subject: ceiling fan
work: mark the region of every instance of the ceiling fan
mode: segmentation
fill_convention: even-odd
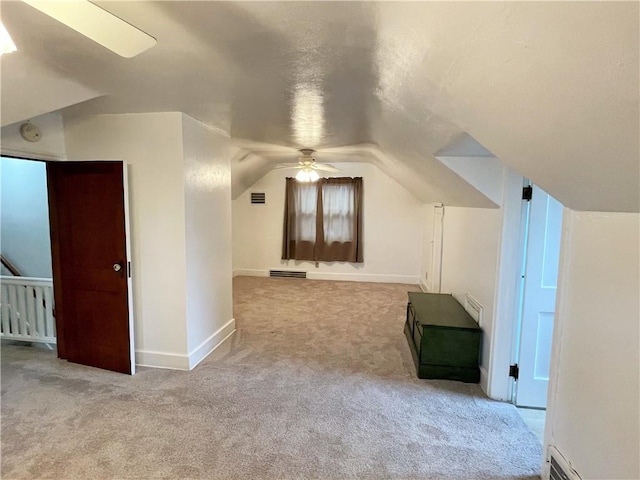
[[[320,177],[317,171],[323,171],[335,173],[341,170],[332,165],[321,163],[317,163],[313,155],[316,152],[312,149],[302,149],[298,151],[303,155],[298,159],[298,163],[282,163],[275,166],[274,169],[298,169],[299,171],[296,175],[296,180],[303,182],[316,182]]]
[[[71,28],[119,55],[126,58],[131,58],[156,45],[157,40],[136,27],[94,4],[85,0],[62,1],[32,0],[23,0],[25,3]]]

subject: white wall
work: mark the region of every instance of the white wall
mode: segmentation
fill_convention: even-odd
[[[501,205],[502,193],[503,164],[499,159],[489,156],[482,157],[468,156],[438,156],[437,159],[463,178],[475,188],[490,199],[496,205]]]
[[[550,444],[555,446],[566,458],[583,479],[640,479],[640,374],[639,367],[640,283],[639,274],[640,216],[636,214],[577,212],[565,209],[558,295],[545,438],[545,453]]]
[[[20,122],[2,127],[0,135],[1,139],[1,149],[3,155],[7,155],[48,160],[63,159],[66,157],[65,139],[63,121],[61,115],[57,113],[50,113],[30,119],[31,123],[38,127],[41,132],[41,139],[37,142],[29,142],[23,139],[20,133],[20,127],[25,122]]]
[[[13,263],[23,276],[43,278],[52,278],[50,233],[49,228],[49,215],[47,189],[46,166],[44,162],[24,160],[2,157],[0,161],[1,198],[0,203],[0,238],[1,252],[9,261]]]
[[[183,130],[185,177],[187,297],[187,337],[190,369],[223,340],[234,331],[232,291],[231,198],[231,186],[230,161],[234,151],[227,136],[220,134],[188,116],[183,115]]]
[[[132,274],[134,298],[136,360],[138,364],[182,368],[188,368],[186,310],[186,266],[184,166],[183,158],[182,113],[154,113],[125,115],[98,115],[65,123],[66,146],[69,159],[80,160],[123,160],[128,164],[132,253]]]
[[[465,294],[469,293],[483,306],[483,318],[481,326],[483,330],[483,340],[481,357],[482,387],[486,389],[489,363],[496,284],[497,261],[500,237],[501,213],[499,209],[484,209],[446,206],[444,214],[444,226],[442,268],[442,293],[451,293],[464,306]]]
[[[419,283],[420,275],[425,208],[418,199],[373,165],[365,163],[338,163],[341,172],[330,176],[363,177],[364,199],[364,264],[320,262],[317,268],[313,262],[281,261],[285,188],[285,177],[296,175],[294,170],[273,170],[233,201],[233,274],[266,275],[269,269],[296,269],[308,271],[308,278],[339,280],[394,282],[415,284]],[[266,192],[266,205],[250,205],[250,192]]]

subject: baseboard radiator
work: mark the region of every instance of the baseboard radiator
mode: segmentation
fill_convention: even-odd
[[[465,294],[464,307],[465,309],[476,322],[479,326],[483,326],[483,312],[484,310],[482,304],[476,300],[473,296],[468,293]]]
[[[269,277],[290,278],[307,278],[307,271],[281,270],[269,270]]]
[[[576,471],[571,467],[569,463],[555,447],[550,447],[549,452],[549,480],[582,480]]]

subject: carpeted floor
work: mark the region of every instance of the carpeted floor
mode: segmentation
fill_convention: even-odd
[[[131,377],[56,360],[54,353],[29,347],[5,346],[2,350],[2,478],[106,479],[187,478],[234,479],[538,479],[542,447],[512,406],[488,400],[478,386],[455,382],[417,380],[403,331],[407,285],[397,285],[239,277],[234,280],[234,301],[238,332],[192,372],[146,369]]]

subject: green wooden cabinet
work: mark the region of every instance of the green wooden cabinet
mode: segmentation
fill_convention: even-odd
[[[480,379],[479,359],[481,336],[482,332],[478,325],[452,295],[409,292],[409,301],[407,307],[407,317],[404,330],[415,363],[418,378],[457,380],[470,383],[478,383]]]

